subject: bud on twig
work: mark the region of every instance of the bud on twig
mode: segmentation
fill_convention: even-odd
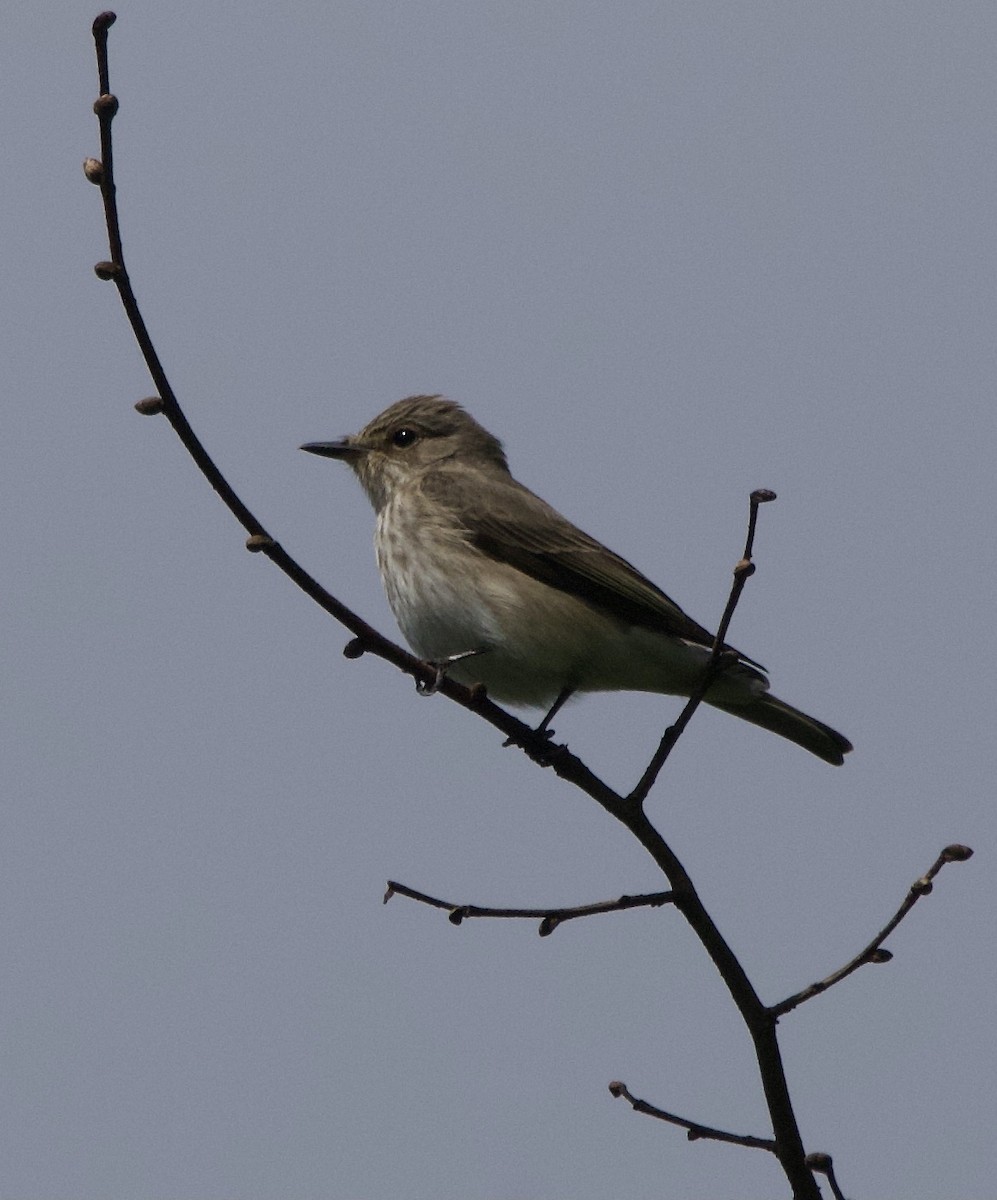
[[[829,1154],[822,1152],[814,1152],[806,1155],[805,1162],[808,1167],[819,1172],[826,1174],[832,1166],[832,1159]]]
[[[94,113],[100,118],[113,117],[118,110],[119,104],[117,97],[109,93],[99,97],[94,103],[93,108]]]

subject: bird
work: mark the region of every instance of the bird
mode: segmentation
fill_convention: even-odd
[[[547,709],[538,730],[550,734],[550,720],[567,700],[579,693],[624,690],[687,696],[699,684],[710,660],[715,637],[634,566],[584,532],[512,476],[502,444],[457,403],[440,395],[413,395],[391,405],[356,433],[338,440],[303,444],[302,451],[346,462],[356,474],[376,513],[375,550],[382,583],[398,626],[416,654],[464,685],[482,684],[490,697],[509,706]],[[836,730],[772,695],[763,667],[727,645],[724,660],[703,698],[707,704],[784,737],[829,763],[839,766],[853,745]]]

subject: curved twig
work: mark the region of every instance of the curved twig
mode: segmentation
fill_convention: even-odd
[[[637,785],[626,799],[629,805],[640,807],[646,799],[669,755],[717,676],[724,667],[724,647],[729,626],[746,583],[756,568],[751,560],[759,505],[776,500],[776,493],[767,489],[757,489],[750,495],[749,520],[744,551],[741,560],[735,565],[733,585],[713,645],[708,663],[697,686],[693,690],[678,718],[665,732],[649,764]]]
[[[613,1081],[607,1086],[614,1097],[625,1099],[635,1111],[686,1129],[688,1140],[692,1141],[706,1139],[718,1141],[750,1148],[757,1148],[776,1153],[777,1146],[775,1140],[749,1135],[739,1135],[695,1122],[662,1109],[632,1095],[622,1081]]]
[[[892,918],[862,951],[842,967],[821,981],[816,982],[769,1008],[769,1012],[777,1018],[791,1011],[803,1003],[823,993],[864,965],[871,963],[878,964],[890,961],[892,953],[881,949],[882,944],[911,910],[919,899],[930,894],[933,889],[932,881],[946,863],[967,861],[974,853],[970,847],[959,844],[951,844],[943,850],[929,870],[912,884],[905,898]]]

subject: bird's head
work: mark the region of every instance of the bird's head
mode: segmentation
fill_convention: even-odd
[[[419,395],[398,401],[378,415],[359,432],[336,441],[304,444],[301,449],[322,456],[344,460],[354,470],[376,509],[380,510],[390,499],[396,489],[415,479],[426,470],[450,461],[508,474],[508,466],[501,444],[458,404],[438,395]]]

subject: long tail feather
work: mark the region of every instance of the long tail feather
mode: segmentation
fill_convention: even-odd
[[[744,704],[710,702],[715,707],[786,738],[833,765],[842,765],[845,754],[853,749],[852,744],[843,736],[825,724],[769,694],[765,693]]]

